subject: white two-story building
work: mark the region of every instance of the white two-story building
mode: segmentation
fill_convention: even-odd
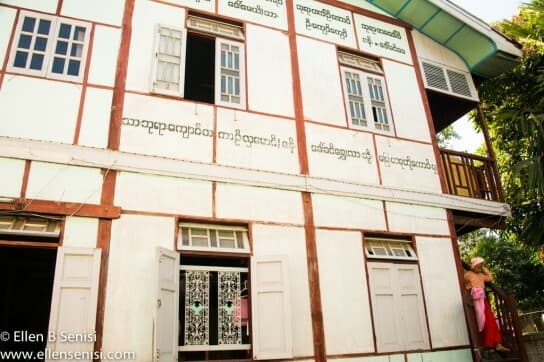
[[[12,335],[0,344],[2,350],[50,351],[46,361],[68,352],[131,352],[135,361],[266,360],[401,362],[406,361],[472,361],[472,347],[462,299],[462,272],[456,236],[476,227],[497,225],[510,212],[502,197],[494,159],[440,150],[434,134],[479,104],[475,84],[513,68],[520,51],[512,42],[472,15],[444,0],[0,0],[0,329]],[[67,333],[80,339],[14,340],[15,331],[57,337]],[[83,360],[108,358],[86,355]]]

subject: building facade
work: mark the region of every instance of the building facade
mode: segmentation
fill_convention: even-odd
[[[462,272],[456,236],[473,227],[494,225],[510,213],[502,199],[492,160],[439,150],[435,133],[479,104],[475,83],[513,68],[519,51],[510,41],[473,16],[443,0],[400,1],[318,0],[97,0],[90,2],[71,0],[1,0],[0,5],[0,215],[0,258],[6,281],[2,291],[0,323],[13,337],[2,344],[3,349],[59,352],[130,352],[136,361],[242,360],[449,361],[472,361],[471,347],[462,300]],[[40,341],[14,341],[15,330],[50,336]]]

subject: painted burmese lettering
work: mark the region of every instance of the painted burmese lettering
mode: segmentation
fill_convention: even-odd
[[[258,15],[263,15],[274,18],[278,18],[278,14],[272,11],[265,9],[260,5],[252,6],[243,4],[243,0],[238,0],[234,1],[230,1],[227,3],[229,7],[240,9],[244,11],[251,12]]]
[[[277,6],[278,6],[278,7],[283,5],[283,0],[267,0],[265,1],[273,3]]]
[[[241,132],[240,129],[236,129],[235,131],[234,140],[235,145],[238,146],[240,145],[240,141],[242,140]]]

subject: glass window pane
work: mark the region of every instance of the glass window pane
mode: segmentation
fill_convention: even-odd
[[[49,35],[51,23],[51,21],[47,20],[40,20],[38,28],[38,33],[44,35]]]
[[[216,247],[218,246],[217,243],[216,231],[214,230],[210,230],[210,246],[212,247]]]
[[[232,239],[221,239],[221,243],[220,247],[223,248],[235,248],[235,241]]]
[[[229,77],[228,80],[228,92],[229,94],[233,94],[233,81],[232,77]]]
[[[26,52],[17,51],[16,54],[14,62],[14,66],[16,67],[25,68],[26,66],[27,61],[28,57],[28,53]]]
[[[83,27],[76,26],[74,33],[73,40],[80,41],[84,41],[86,29]]]
[[[221,93],[225,93],[226,91],[226,78],[227,77],[223,76],[221,78]]]
[[[55,57],[53,62],[52,71],[53,73],[62,74],[63,74],[64,70],[65,59],[63,58],[61,58]]]
[[[240,95],[240,82],[238,78],[236,78],[235,81],[235,93],[233,94],[237,95]]]
[[[68,70],[68,74],[71,75],[77,76],[79,73],[80,65],[80,61],[72,60],[70,60],[69,63]]]
[[[234,61],[235,59],[234,65],[234,69],[238,70],[239,68],[240,70],[239,61],[239,54],[235,54]]]
[[[32,37],[27,35],[21,35],[19,40],[18,47],[19,48],[29,49],[31,43]]]
[[[188,229],[186,228],[181,228],[182,234],[182,245],[187,246],[189,245],[189,240]]]
[[[226,55],[224,51],[222,51],[221,54],[221,67],[225,67],[226,65]]]
[[[56,45],[56,48],[55,53],[61,55],[66,55],[67,53],[68,43],[63,41],[58,41]]]
[[[233,63],[232,54],[230,51],[228,54],[228,68],[231,69],[233,68]]]
[[[26,32],[33,32],[35,27],[36,19],[31,17],[25,17],[23,24],[22,30]]]
[[[30,68],[31,69],[37,70],[41,70],[42,68],[44,56],[41,54],[33,54],[31,59]]]
[[[241,249],[245,248],[244,247],[243,233],[241,231],[237,231],[236,233],[237,243],[237,248]]]
[[[60,38],[69,39],[70,37],[71,29],[71,25],[67,24],[61,24],[59,31],[58,37]]]
[[[82,55],[83,45],[81,44],[72,44],[71,51],[70,55],[73,57],[81,57]]]
[[[45,51],[46,49],[47,42],[47,38],[39,37],[37,37],[35,42],[34,49],[34,50],[41,51]]]
[[[192,246],[199,247],[208,247],[208,238],[206,237],[195,237],[193,234],[192,241]]]

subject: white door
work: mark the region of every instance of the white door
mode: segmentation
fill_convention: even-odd
[[[179,280],[180,276],[179,261],[179,253],[162,248],[157,248],[157,274],[158,284],[156,297],[155,330],[154,342],[155,348],[154,361],[166,362],[177,361],[178,357],[179,303]]]
[[[92,353],[96,337],[94,333],[95,328],[101,253],[101,249],[82,248],[60,247],[57,253],[57,257],[50,316],[48,342],[47,346],[51,351],[66,352],[88,352],[90,357]],[[92,362],[92,358],[83,360]]]
[[[369,279],[378,352],[386,352],[421,349],[429,348],[427,328],[422,293],[417,265],[411,264],[399,264],[372,262],[368,263]]]
[[[252,262],[251,276],[252,294],[253,349],[254,359],[276,359],[293,357],[291,316],[289,287],[287,269],[287,256],[267,256],[265,257],[255,257]]]

